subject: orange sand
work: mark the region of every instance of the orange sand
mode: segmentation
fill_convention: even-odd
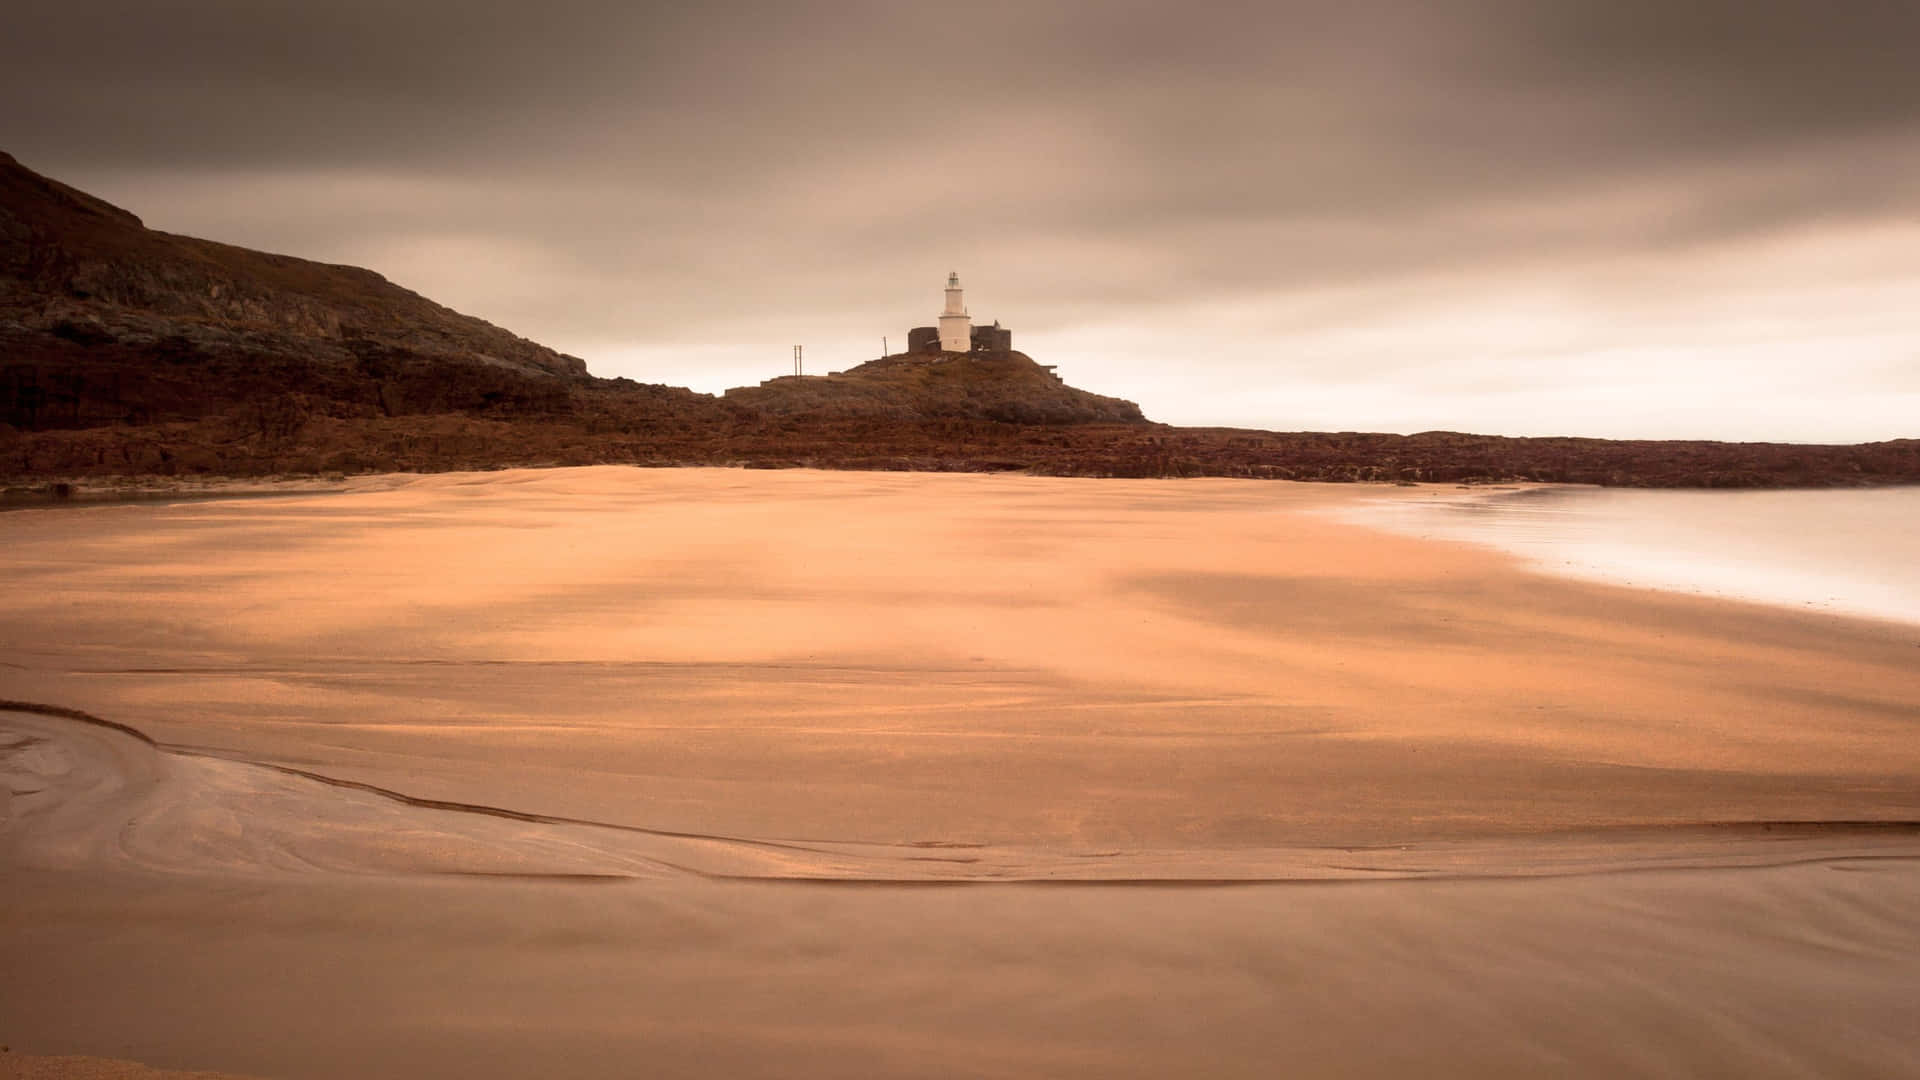
[[[0,827],[0,966],[34,979],[0,988],[0,1037],[33,1052],[102,1054],[268,1075],[1166,1075],[1436,1075],[1681,1073],[1875,1075],[1920,1067],[1909,1001],[1920,984],[1920,629],[1550,579],[1489,552],[1371,533],[1316,511],[1395,491],[1265,483],[605,468],[369,480],[340,495],[19,511],[0,516],[0,698],[83,710],[160,742],[54,716],[0,713],[0,769],[15,793]],[[940,891],[882,882],[1029,882]],[[1220,890],[1165,883],[1279,881]]]

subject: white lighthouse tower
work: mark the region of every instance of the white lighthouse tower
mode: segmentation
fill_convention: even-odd
[[[946,297],[945,308],[938,321],[940,347],[942,351],[966,353],[971,350],[971,335],[970,318],[963,302],[961,285],[957,273],[950,273],[945,292]]]

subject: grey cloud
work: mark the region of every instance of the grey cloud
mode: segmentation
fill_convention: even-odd
[[[1048,106],[1076,115],[1089,129],[1151,149],[1213,151],[1300,136],[1364,144],[1394,163],[1405,146],[1432,146],[1480,162],[1490,149],[1545,159],[1544,147],[1610,149],[1913,124],[1908,104],[1920,83],[1902,47],[1920,30],[1920,10],[1903,2],[1563,0],[1446,3],[1150,3],[1127,0],[946,5],[903,3],[544,3],[201,0],[83,5],[17,0],[4,16],[8,99],[35,103],[18,122],[44,136],[89,122],[124,140],[148,131],[189,151],[337,162],[344,152],[483,154],[465,142],[494,130],[551,150],[555,126],[590,152],[685,149],[737,163],[771,151],[799,158],[837,151],[838,140],[884,140],[935,124],[988,127],[1010,112]],[[94,154],[126,153],[120,140],[92,139]]]
[[[1116,310],[1377,284],[1380,297],[1400,295],[1403,281],[1522,279],[1613,256],[1687,257],[1746,236],[1912,219],[1920,209],[1920,70],[1907,53],[1920,36],[1920,7],[1907,0],[1320,0],[1313,2],[718,0],[702,3],[198,0],[93,3],[16,0],[0,12],[0,98],[12,105],[0,143],[28,163],[124,202],[158,226],[350,262],[407,251],[488,251],[491,264],[403,283],[554,342],[715,340],[831,324],[887,330],[946,268],[988,268],[1010,316],[1037,330],[1094,323]]]

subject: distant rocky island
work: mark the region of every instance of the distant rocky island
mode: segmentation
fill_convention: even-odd
[[[997,325],[958,337],[948,317],[902,352],[827,376],[788,376],[717,396],[589,374],[586,363],[430,301],[362,268],[335,266],[150,230],[133,214],[37,173],[0,152],[0,482],[12,487],[111,477],[249,477],[616,463],[948,471],[1020,470],[1053,475],[1145,477],[1220,476],[1334,481],[1437,482],[1536,481],[1670,487],[1777,487],[1920,483],[1920,439],[1846,446],[1498,437],[1435,431],[1411,436],[1172,427],[1147,421],[1136,404],[1075,389],[1021,352]]]

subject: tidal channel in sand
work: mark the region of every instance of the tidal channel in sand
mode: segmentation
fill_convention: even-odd
[[[1893,1074],[1920,1069],[1920,738],[1920,628],[1543,577],[1492,551],[1374,531],[1331,516],[1383,491],[1271,483],[606,468],[367,480],[322,497],[21,510],[0,516],[0,699],[0,773],[10,793],[1,826],[0,1041],[40,1053],[89,1053],[266,1075],[1088,1075]]]

